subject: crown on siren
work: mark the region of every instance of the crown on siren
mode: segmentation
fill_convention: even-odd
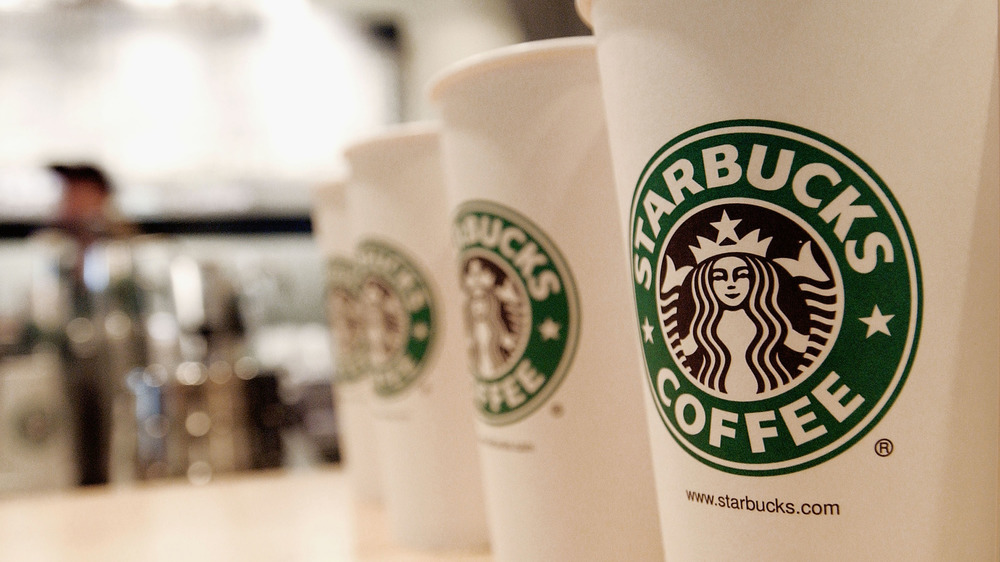
[[[765,257],[771,241],[771,237],[760,240],[760,230],[756,229],[742,237],[736,235],[735,228],[743,219],[731,219],[724,210],[719,221],[710,224],[719,232],[715,241],[698,235],[698,245],[689,247],[698,263],[705,261],[719,255],[733,253],[739,253],[752,254],[761,257]]]
[[[482,261],[478,259],[473,259],[469,265],[469,269],[465,276],[464,285],[471,293],[481,293],[493,288],[495,283],[495,276],[487,269],[483,267]]]

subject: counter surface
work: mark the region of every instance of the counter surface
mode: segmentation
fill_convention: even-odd
[[[320,469],[312,471],[258,473],[224,479],[199,487],[179,482],[144,484],[133,487],[83,489],[55,495],[28,496],[0,499],[0,560],[20,561],[113,562],[181,561],[242,562],[298,561],[349,562],[491,562],[487,553],[421,553],[395,546],[388,536],[383,513],[380,507],[354,503],[345,476],[339,469]]]

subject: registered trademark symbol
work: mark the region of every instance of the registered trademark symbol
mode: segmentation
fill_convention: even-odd
[[[552,416],[557,418],[562,416],[564,412],[564,409],[562,405],[558,403],[556,403],[551,406],[551,411]]]
[[[894,449],[894,445],[892,441],[888,439],[879,439],[875,444],[874,449],[877,455],[881,457],[887,457],[892,454]]]

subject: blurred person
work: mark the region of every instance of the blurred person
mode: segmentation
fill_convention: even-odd
[[[94,242],[108,238],[126,237],[134,234],[134,228],[120,216],[114,203],[114,187],[106,173],[97,165],[86,163],[79,164],[53,164],[48,167],[60,180],[62,191],[55,217],[54,226],[74,240],[77,246],[78,262],[82,262],[83,255]],[[82,263],[77,265],[82,268]]]
[[[100,293],[107,288],[89,287],[87,276],[88,260],[94,261],[92,250],[99,247],[101,242],[128,237],[134,233],[134,228],[118,214],[114,204],[114,188],[106,173],[97,165],[88,163],[72,164],[56,163],[48,167],[61,181],[62,194],[51,226],[70,246],[60,266],[60,277],[68,290],[68,320],[59,343],[63,359],[68,390],[74,409],[79,479],[80,486],[108,483],[111,415],[111,407],[115,381],[110,365],[108,350],[104,340],[100,314],[104,312],[99,301],[106,296]]]

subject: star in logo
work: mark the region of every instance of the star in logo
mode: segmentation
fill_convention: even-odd
[[[729,217],[727,212],[724,211],[720,220],[710,224],[717,229],[718,235],[716,243],[720,243],[727,240],[738,241],[741,240],[735,231],[736,226],[743,220],[741,219],[736,219],[734,220]]]
[[[551,318],[547,318],[539,325],[538,330],[542,337],[542,341],[546,341],[559,339],[561,326]]]
[[[874,333],[882,333],[886,335],[892,336],[888,327],[888,323],[896,315],[886,315],[882,313],[877,305],[875,305],[870,317],[863,317],[858,320],[865,323],[868,327],[866,339],[871,337]]]
[[[413,337],[419,340],[425,340],[429,335],[429,326],[425,323],[418,323],[413,326],[412,333]]]
[[[654,327],[648,322],[648,317],[643,317],[643,323],[641,327],[643,334],[643,340],[648,343],[653,343],[653,335]]]

